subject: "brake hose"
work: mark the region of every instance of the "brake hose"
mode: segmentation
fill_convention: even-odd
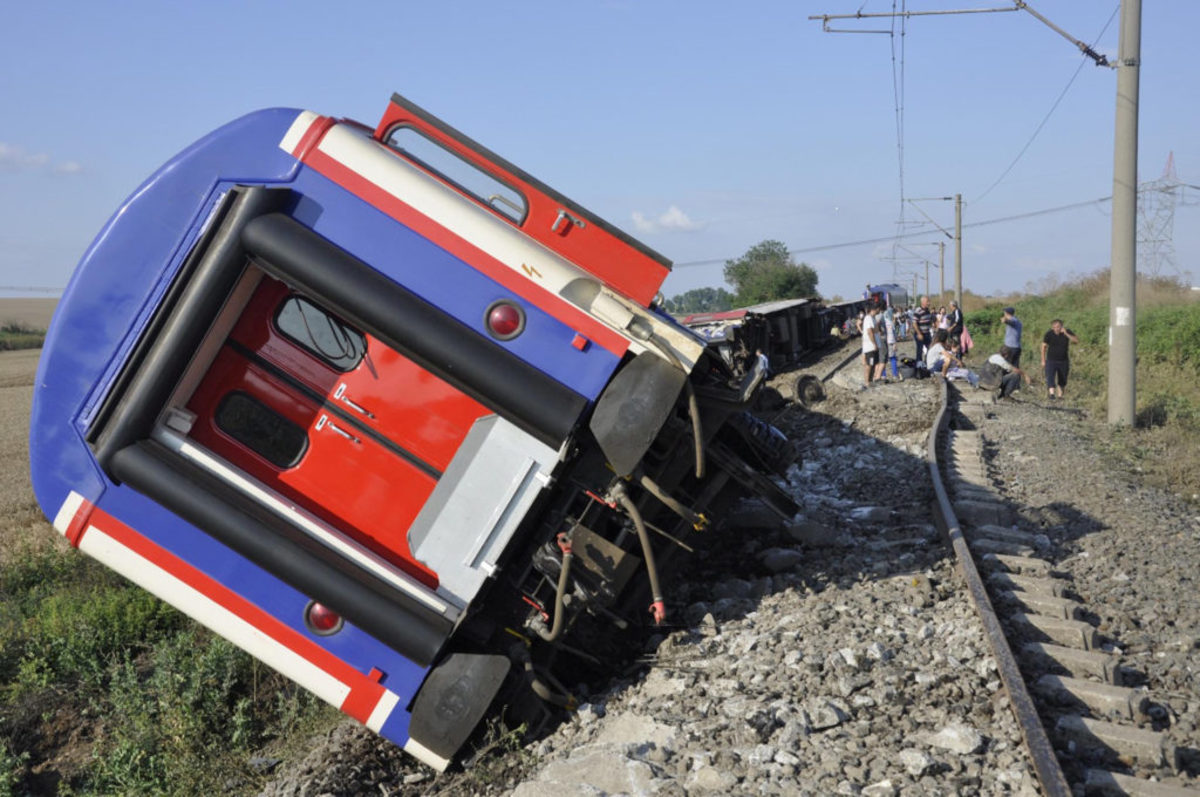
[[[609,493],[622,507],[633,522],[640,542],[644,557],[652,595],[652,602],[650,610],[656,624],[660,624],[664,621],[666,614],[664,601],[660,587],[656,565],[647,530],[644,522],[640,513],[621,482],[617,482]]]

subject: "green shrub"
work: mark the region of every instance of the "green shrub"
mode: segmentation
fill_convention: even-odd
[[[43,345],[46,331],[37,329],[23,322],[9,321],[0,325],[0,350],[11,350],[39,348]]]
[[[56,590],[63,584],[87,577],[87,570],[99,571],[88,567],[89,560],[79,556],[77,552],[60,550],[50,546],[20,548],[8,553],[8,561],[0,573],[0,598],[7,602],[16,601],[23,604],[30,601],[35,602],[46,592]]]
[[[70,716],[89,729],[83,737],[94,739],[93,756],[86,768],[60,772],[60,789],[92,793],[145,794],[251,791],[256,781],[243,764],[252,752],[289,734],[299,735],[330,724],[337,713],[315,697],[100,564],[72,550],[43,546],[10,551],[0,574],[0,670],[0,797],[12,790],[22,794],[30,752],[54,717]]]
[[[1139,356],[1150,359],[1154,362],[1167,362],[1181,366],[1200,366],[1200,305],[1157,308],[1153,311],[1140,313],[1137,319]]]
[[[30,755],[27,751],[18,753],[14,752],[10,740],[5,738],[0,738],[0,797],[13,797],[21,792],[18,788],[25,775]]]
[[[254,777],[243,766],[250,753],[284,730],[299,726],[325,705],[303,690],[278,688],[288,682],[225,640],[198,627],[190,625],[159,644],[152,652],[137,659],[126,657],[115,669],[108,694],[96,699],[95,710],[106,718],[107,734],[97,743],[87,788],[106,793],[230,792],[233,783],[250,784]]]
[[[56,680],[100,686],[111,665],[122,656],[148,647],[167,630],[178,626],[182,616],[148,593],[130,584],[60,592],[45,597],[24,623],[21,660],[28,663],[36,663],[37,669],[53,674]]]

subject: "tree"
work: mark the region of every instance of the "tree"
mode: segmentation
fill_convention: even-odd
[[[728,310],[733,307],[734,295],[722,288],[703,287],[690,290],[682,294],[677,295],[666,301],[666,311],[677,314],[685,314],[705,312],[718,312]]]
[[[803,263],[797,264],[783,243],[775,240],[766,240],[750,248],[741,258],[725,261],[724,278],[735,289],[735,301],[739,307],[779,299],[815,297],[818,276],[814,269]]]

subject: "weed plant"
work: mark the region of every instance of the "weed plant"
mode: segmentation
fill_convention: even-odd
[[[8,321],[0,325],[0,351],[41,348],[46,334],[44,330],[40,330],[22,322]]]
[[[141,589],[75,551],[45,545],[13,554],[0,572],[0,597],[6,609],[0,621],[0,794],[37,792],[127,794],[245,793],[254,790],[258,778],[246,763],[256,751],[331,723],[341,716],[307,693]],[[30,768],[30,761],[44,763],[36,775]],[[59,758],[58,766],[44,767],[49,758]]]

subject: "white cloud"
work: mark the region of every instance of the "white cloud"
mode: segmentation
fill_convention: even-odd
[[[701,229],[702,225],[692,220],[676,205],[671,205],[667,210],[656,218],[650,218],[639,211],[633,211],[632,218],[635,228],[639,232],[648,233],[664,231],[671,232],[687,232]]]
[[[55,174],[70,175],[79,173],[83,171],[82,165],[75,161],[63,161],[52,164],[51,157],[45,153],[30,153],[21,147],[0,142],[0,171],[29,171],[34,172],[48,169]]]

